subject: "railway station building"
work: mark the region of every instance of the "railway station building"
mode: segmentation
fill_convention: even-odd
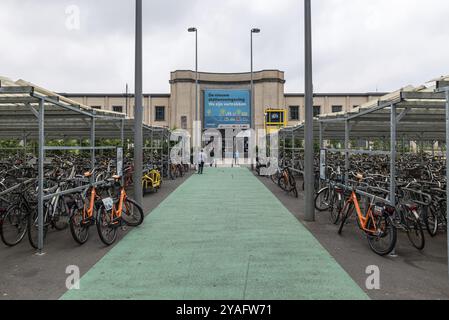
[[[251,73],[214,73],[200,72],[198,76],[199,80],[198,96],[200,108],[199,117],[202,122],[204,129],[225,129],[229,128],[248,129],[264,129],[266,123],[267,110],[283,110],[285,115],[284,123],[288,126],[294,126],[299,124],[305,119],[304,94],[300,93],[286,93],[284,87],[286,82],[283,71],[277,70],[261,70],[253,73],[254,93],[254,111],[251,107]],[[144,94],[144,121],[147,125],[163,127],[171,129],[184,129],[192,133],[192,128],[196,115],[196,72],[188,70],[178,70],[170,73],[170,93]],[[386,93],[317,93],[314,97],[314,115],[348,111],[369,101],[382,96]],[[123,93],[61,93],[62,95],[92,108],[125,113],[132,118],[134,105],[134,96]]]

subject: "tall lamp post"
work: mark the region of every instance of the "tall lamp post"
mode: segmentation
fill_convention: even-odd
[[[143,102],[143,90],[142,86],[143,78],[142,39],[142,0],[136,0],[136,17],[135,50],[135,98],[134,121],[134,172],[133,176],[134,186],[134,198],[139,205],[142,205],[143,199],[141,185],[143,166],[143,110],[142,106]]]
[[[195,71],[196,75],[195,86],[195,108],[194,137],[195,139],[194,144],[195,152],[199,152],[198,147],[199,149],[200,141],[200,137],[199,118],[199,84],[198,61],[198,30],[196,27],[192,27],[188,29],[188,32],[193,33],[195,33]],[[196,155],[194,158],[196,159]]]
[[[312,34],[311,11],[311,0],[304,0],[305,8],[305,118],[305,172],[304,176],[305,182],[305,220],[311,222],[315,221],[314,190],[314,150],[313,117],[313,90],[312,67]]]
[[[251,86],[250,84],[251,90],[250,88],[251,94],[251,113],[252,123],[254,130],[255,133],[257,129],[256,126],[255,108],[254,99],[254,86],[253,65],[253,35],[256,34],[260,33],[262,31],[258,28],[252,28],[250,34],[250,53],[251,59],[250,57],[251,63]],[[253,159],[250,159],[251,163],[251,167],[253,171],[254,169],[254,163]]]

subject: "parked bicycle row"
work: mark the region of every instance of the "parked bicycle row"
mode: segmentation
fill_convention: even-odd
[[[95,169],[91,168],[91,158],[73,155],[49,157],[44,164],[44,186],[43,223],[44,239],[50,230],[62,231],[69,229],[75,241],[79,244],[85,244],[88,240],[90,227],[96,227],[101,241],[108,246],[116,241],[118,231],[126,226],[134,227],[139,225],[143,222],[144,216],[143,210],[128,194],[127,190],[133,183],[132,178],[134,169],[132,165],[132,159],[124,160],[123,176],[116,175],[116,161],[100,157],[96,158]],[[29,242],[33,248],[38,248],[38,231],[39,227],[38,212],[38,185],[36,160],[32,157],[25,159],[11,157],[0,161],[0,237],[4,244],[10,247],[17,245],[27,237]],[[150,159],[145,156],[145,164],[142,182],[142,191],[144,195],[156,192],[162,187],[163,172],[172,179],[182,176],[188,172],[189,166],[179,165],[163,168],[155,165],[154,156]]]
[[[338,234],[341,234],[350,219],[354,216],[358,226],[367,237],[371,250],[380,255],[386,255],[391,253],[396,245],[398,231],[404,231],[413,246],[419,250],[424,250],[426,241],[426,231],[430,237],[435,237],[438,233],[446,231],[447,225],[446,186],[444,159],[422,155],[404,154],[396,163],[398,173],[396,177],[395,199],[391,199],[391,185],[389,171],[389,157],[377,156],[352,156],[348,175],[349,179],[345,181],[345,172],[341,169],[345,162],[340,155],[332,154],[327,164],[327,180],[322,182],[324,187],[318,191],[315,202],[317,210],[329,213],[330,222],[338,226]]]

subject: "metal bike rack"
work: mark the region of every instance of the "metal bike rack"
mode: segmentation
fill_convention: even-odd
[[[100,110],[95,110],[42,88],[33,85],[24,81],[15,82],[2,80],[0,84],[0,139],[16,139],[24,136],[24,144],[33,139],[38,141],[38,220],[39,230],[38,253],[42,255],[44,247],[44,220],[44,201],[56,196],[82,190],[85,186],[69,190],[65,190],[56,194],[44,195],[44,163],[46,152],[53,151],[69,151],[82,150],[91,152],[91,170],[95,168],[96,152],[102,150],[113,150],[117,147],[95,145],[98,139],[120,139],[120,145],[124,147],[125,138],[133,138],[134,119],[126,118],[125,114]],[[50,139],[58,139],[66,137],[86,138],[90,140],[90,147],[76,146],[61,146],[55,147],[46,145],[46,141]],[[148,126],[144,126],[144,135],[155,132],[162,132],[162,138],[167,136],[167,129]],[[91,185],[96,180],[92,176]]]

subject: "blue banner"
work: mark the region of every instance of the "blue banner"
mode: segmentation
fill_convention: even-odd
[[[250,91],[246,90],[206,90],[204,94],[204,128],[209,129],[242,128],[247,129],[251,128],[251,114]]]

